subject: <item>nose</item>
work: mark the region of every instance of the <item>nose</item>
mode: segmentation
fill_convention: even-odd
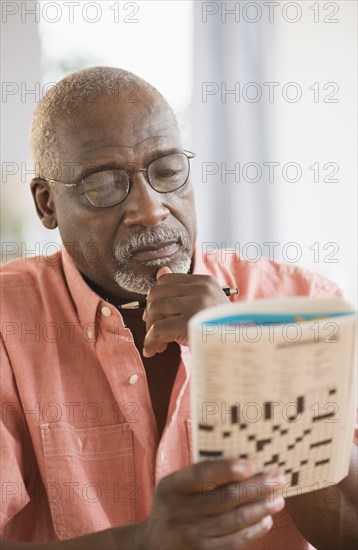
[[[147,181],[143,171],[138,171],[132,178],[130,192],[126,200],[126,210],[123,223],[127,227],[137,226],[151,227],[157,225],[166,220],[170,213],[169,209],[162,203],[164,195],[154,190]]]

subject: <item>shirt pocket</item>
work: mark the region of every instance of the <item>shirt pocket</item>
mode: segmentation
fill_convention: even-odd
[[[128,423],[96,427],[76,428],[66,422],[43,424],[41,430],[46,478],[44,482],[50,506],[55,531],[60,540],[72,538],[111,527],[133,523],[135,519],[135,506],[139,498],[139,489],[136,484],[134,475],[133,434]]]

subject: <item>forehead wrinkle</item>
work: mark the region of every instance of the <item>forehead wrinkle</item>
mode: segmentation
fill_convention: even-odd
[[[125,135],[126,143],[123,147],[129,147],[134,148],[140,145],[150,139],[174,137],[172,136],[178,137],[178,133],[175,127],[168,124],[163,124],[161,125],[153,124],[146,126],[141,125],[138,129],[138,121],[132,120],[134,121],[127,121],[130,123],[125,127],[113,128],[109,131],[113,133],[113,139],[123,139],[123,134]],[[133,138],[132,142],[129,142],[129,138]]]
[[[161,126],[164,121],[175,127],[179,131],[175,115],[168,102],[156,88],[136,75],[117,67],[94,67],[80,70],[67,76],[48,90],[37,106],[33,115],[31,125],[31,150],[37,176],[56,178],[58,167],[66,157],[72,157],[82,150],[85,145],[74,144],[75,138],[67,137],[67,145],[61,133],[64,126],[64,118],[79,128],[81,124],[92,130],[92,134],[96,137],[95,126],[101,120],[101,127],[108,125],[117,117],[117,122],[121,121],[121,114],[127,127],[127,133],[123,130],[123,136],[132,134],[128,120],[128,116],[137,118],[138,128],[149,123],[145,116],[151,116],[154,125]],[[127,91],[127,86],[135,84],[138,103],[124,103]],[[86,92],[93,87],[100,92],[100,96],[96,98],[96,106]],[[82,132],[83,140],[87,142],[88,138]],[[113,103],[113,99],[117,97],[115,107]],[[88,115],[87,122],[85,114],[86,110]],[[139,131],[137,136],[144,136]],[[169,123],[169,113],[171,118]]]
[[[133,150],[149,140],[156,139],[165,139],[173,137],[169,134],[170,135],[162,135],[156,136],[158,135],[148,137],[133,145],[125,145],[121,144],[115,145],[104,145],[101,147],[95,147],[88,149],[84,152],[75,157],[79,161],[82,157],[86,157],[86,155],[94,152],[98,153],[101,151],[111,149],[115,152],[120,152],[119,149],[128,150]],[[85,147],[88,145],[98,143],[103,143],[102,140],[97,140],[93,142],[91,141],[86,142],[80,149]]]
[[[148,103],[145,108],[135,112],[118,112],[114,110],[110,112],[101,113],[102,109],[98,112],[90,112],[86,109],[85,111],[80,113],[71,120],[66,119],[68,124],[64,125],[64,140],[71,148],[71,141],[76,141],[76,145],[75,149],[81,153],[89,145],[100,146],[102,145],[110,147],[115,141],[115,146],[126,148],[133,148],[140,145],[148,139],[153,138],[165,138],[171,136],[179,137],[179,132],[171,111],[167,108],[155,109],[155,105]],[[124,138],[125,144],[120,143]],[[99,131],[101,137],[97,136]],[[105,107],[106,103],[100,106]],[[132,139],[131,143],[128,141]]]
[[[96,140],[94,141],[90,141],[86,142],[81,146],[79,147],[80,151],[81,149],[86,149],[86,150],[85,150],[83,154],[86,155],[87,153],[98,152],[105,149],[128,149],[132,148],[128,145],[124,145],[120,144],[116,145],[105,145],[102,140]],[[90,145],[94,145],[94,147],[90,149],[85,148]],[[75,158],[80,158],[82,154],[83,153],[79,153],[81,154]]]

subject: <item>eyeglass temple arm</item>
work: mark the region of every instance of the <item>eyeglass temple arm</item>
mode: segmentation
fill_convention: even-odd
[[[78,183],[72,183],[60,182],[52,179],[46,178],[44,178],[47,182],[57,184],[65,185],[71,187],[73,187],[78,186]]]
[[[196,154],[188,150],[183,150],[185,154],[188,158],[188,159],[195,158],[196,156]]]

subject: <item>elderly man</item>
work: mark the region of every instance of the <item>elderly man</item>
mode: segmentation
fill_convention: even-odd
[[[1,521],[3,548],[86,549],[144,548],[155,549],[240,548],[307,549],[310,543],[319,548],[350,548],[354,540],[356,468],[353,463],[349,476],[336,486],[284,502],[281,489],[284,481],[276,472],[256,476],[254,464],[243,460],[220,460],[191,465],[189,390],[190,357],[187,346],[187,322],[191,316],[206,307],[228,302],[220,285],[238,286],[241,299],[294,295],[337,296],[340,290],[327,280],[304,271],[264,260],[251,265],[230,254],[224,264],[214,255],[202,256],[196,246],[196,225],[193,189],[189,176],[191,153],[183,150],[174,113],[158,91],[138,77],[120,69],[98,67],[75,72],[52,88],[38,105],[33,118],[31,141],[37,176],[30,184],[38,215],[46,229],[59,228],[64,247],[56,255],[9,262],[2,269],[2,325],[4,329],[2,348],[2,482]],[[128,311],[118,307],[147,295],[147,308]],[[208,484],[221,490],[212,491],[209,499],[202,489]]]

